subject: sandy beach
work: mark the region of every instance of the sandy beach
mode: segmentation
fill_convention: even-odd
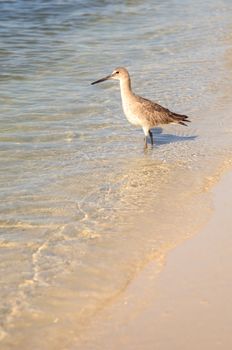
[[[140,349],[149,350],[153,349],[166,350],[198,349],[223,350],[232,348],[232,335],[231,331],[232,317],[232,304],[231,300],[232,288],[231,270],[232,266],[232,219],[231,215],[232,199],[232,171],[227,171],[217,185],[211,190],[213,209],[211,217],[207,224],[196,236],[180,245],[169,254],[164,268],[157,276],[158,268],[154,263],[150,263],[129,287],[114,306],[103,315],[102,320],[98,319],[95,326],[93,324],[92,337],[85,344],[85,349]],[[93,338],[95,343],[93,348]]]
[[[7,350],[147,350],[230,349],[231,307],[231,218],[232,120],[231,116],[232,46],[231,26],[232,2],[219,0],[203,1],[184,0],[142,1],[39,0],[35,1],[0,1],[1,60],[0,151],[0,350]],[[184,125],[158,125],[153,129],[154,146],[144,150],[143,129],[139,126],[133,126],[124,115],[120,83],[112,80],[95,86],[90,83],[112,73],[118,67],[124,67],[130,72],[132,92],[152,101],[175,113],[188,116],[191,123]],[[136,113],[136,118],[144,118],[145,114]]]

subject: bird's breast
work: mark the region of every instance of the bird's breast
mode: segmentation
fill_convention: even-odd
[[[137,126],[141,126],[141,119],[138,114],[135,109],[134,111],[133,105],[127,103],[123,103],[123,110],[126,117],[129,122],[133,125]]]

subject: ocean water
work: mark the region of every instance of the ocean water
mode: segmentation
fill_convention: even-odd
[[[81,340],[88,337],[89,326],[97,314],[117,298],[149,261],[154,260],[161,269],[169,250],[194,234],[210,215],[211,206],[208,192],[225,168],[231,164],[232,145],[231,90],[232,65],[231,54],[232,37],[231,30],[232,3],[228,0],[196,1],[187,0],[125,1],[82,0],[0,1],[0,126],[0,246],[1,250],[0,269],[0,329],[1,349],[82,349]],[[175,111],[189,115],[192,122],[189,127],[171,126],[154,130],[155,148],[144,153],[142,131],[129,125],[122,112],[118,82],[107,82],[91,87],[90,82],[109,74],[118,65],[127,67],[130,72],[134,91]]]

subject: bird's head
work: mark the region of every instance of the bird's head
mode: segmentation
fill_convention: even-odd
[[[124,80],[129,79],[129,74],[126,68],[121,67],[117,67],[111,74],[105,77],[91,83],[91,85],[93,85],[102,82],[106,80]]]

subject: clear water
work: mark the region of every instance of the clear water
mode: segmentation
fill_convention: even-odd
[[[194,233],[207,217],[210,205],[205,193],[231,159],[232,144],[231,91],[231,24],[232,6],[231,1],[214,0],[209,2],[185,0],[145,1],[27,1],[0,1],[0,101],[0,180],[1,190],[0,244],[1,250],[0,271],[0,327],[1,349],[75,349],[83,335],[88,335],[88,326],[97,313],[115,300],[147,262],[154,258],[160,264],[170,249]],[[92,87],[90,82],[107,75],[118,65],[127,67],[131,74],[133,87],[136,93],[152,99],[177,112],[188,114],[192,121],[190,127],[170,126],[155,131],[155,149],[143,152],[143,133],[129,125],[122,113],[119,86],[115,81]]]

